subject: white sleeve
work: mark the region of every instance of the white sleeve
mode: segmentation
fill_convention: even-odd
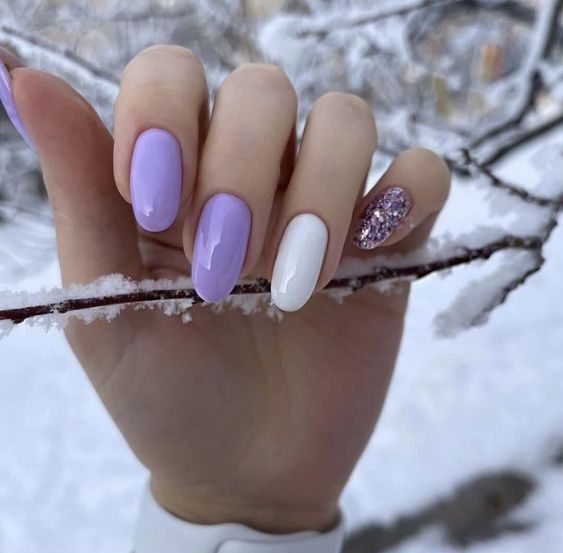
[[[192,524],[176,518],[161,507],[155,500],[147,486],[142,501],[134,541],[134,553],[340,553],[343,544],[344,526],[342,519],[335,529],[325,533],[311,531],[287,535],[271,535],[262,533],[238,524],[225,524],[206,526]]]

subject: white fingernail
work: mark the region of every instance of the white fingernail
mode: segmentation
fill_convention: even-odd
[[[292,219],[286,229],[279,248],[273,272],[272,283],[272,298],[275,305],[281,310],[290,312],[297,311],[305,305],[312,295],[316,287],[323,264],[328,244],[328,230],[324,222],[314,214],[301,214]]]

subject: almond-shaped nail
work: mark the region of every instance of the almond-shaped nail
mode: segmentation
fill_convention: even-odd
[[[167,230],[174,222],[178,214],[180,206],[182,185],[182,157],[181,148],[176,138],[169,132],[159,129],[151,129],[141,133],[136,142],[132,158],[130,186],[133,210],[138,224],[144,229],[150,232],[161,232]]]
[[[328,243],[328,230],[326,225],[318,216],[306,213],[298,215],[291,220],[285,231],[279,247],[273,271],[271,291],[274,304],[283,311],[293,312],[302,308],[311,297],[317,285],[318,279],[323,265]]]
[[[25,142],[35,151],[35,147],[32,140],[27,131],[19,114],[13,97],[12,88],[12,80],[6,58],[7,58],[6,51],[2,51],[0,54],[0,100],[10,120]]]
[[[371,250],[381,245],[388,240],[406,219],[412,208],[412,201],[410,195],[406,189],[396,186],[383,189],[368,205],[364,211],[358,223],[353,239],[354,244],[361,250]]]
[[[245,202],[236,196],[225,193],[220,193],[209,199],[204,207],[200,218],[195,241],[192,265],[192,278],[195,290],[206,302],[217,302],[222,300],[230,294],[239,279],[246,256],[251,227],[251,211]]]

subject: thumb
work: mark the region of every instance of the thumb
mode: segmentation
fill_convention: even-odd
[[[2,100],[10,114],[10,99],[12,119],[21,123],[25,134],[36,148],[40,159],[49,198],[52,205],[56,229],[58,252],[64,284],[89,282],[103,275],[117,272],[137,279],[142,277],[142,265],[138,245],[137,228],[130,208],[118,193],[113,176],[113,139],[94,110],[79,94],[63,81],[53,76],[34,70],[18,67],[7,73],[8,96],[4,81]]]

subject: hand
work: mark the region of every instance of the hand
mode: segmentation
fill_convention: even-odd
[[[389,295],[368,288],[346,299],[343,305],[319,293],[307,302],[313,288],[322,289],[333,276],[343,255],[364,258],[382,253],[402,252],[423,244],[448,194],[449,172],[441,159],[425,149],[411,150],[400,155],[366,198],[361,197],[377,139],[372,110],[361,98],[335,92],[322,97],[312,109],[298,156],[295,151],[296,95],[287,77],[276,67],[252,64],[239,68],[222,84],[209,120],[207,89],[202,66],[189,51],[161,45],[142,52],[126,68],[115,112],[114,139],[93,110],[71,87],[52,76],[20,67],[11,73],[16,108],[39,154],[55,218],[59,255],[64,284],[90,282],[106,274],[121,273],[135,279],[185,276],[192,264],[196,286],[202,296],[213,301],[227,295],[239,274],[271,278],[281,238],[288,256],[294,258],[302,279],[287,279],[291,259],[280,255],[274,276],[275,301],[284,309],[295,310],[278,323],[264,314],[245,315],[229,308],[218,315],[207,307],[194,307],[191,325],[157,312],[128,310],[113,322],[71,323],[66,336],[101,398],[136,455],[150,471],[155,498],[173,514],[196,523],[240,522],[267,532],[291,532],[307,529],[326,530],[336,522],[338,498],[371,434],[383,404],[400,343],[409,290],[408,283],[397,284]],[[378,201],[387,226],[367,224],[361,237],[356,230],[365,208]],[[391,187],[398,187],[395,213],[381,205]],[[309,214],[303,226],[293,225],[296,241],[284,232],[298,214]],[[221,192],[224,201],[207,202]]]

